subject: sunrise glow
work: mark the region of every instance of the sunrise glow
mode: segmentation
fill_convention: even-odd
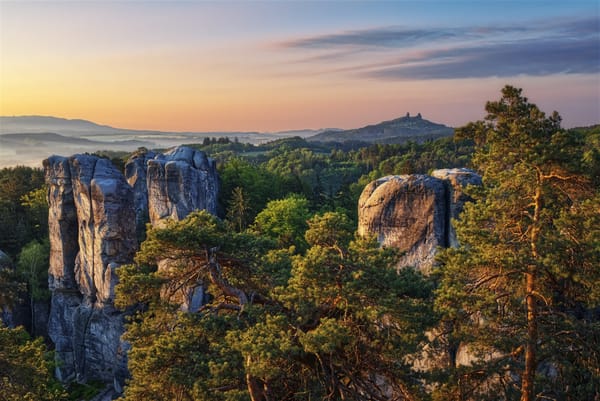
[[[529,97],[547,111],[560,110],[566,126],[590,125],[600,121],[600,41],[598,1],[552,2],[524,1],[402,2],[231,2],[223,3],[201,2],[106,2],[0,2],[0,115],[50,115],[69,118],[81,118],[117,127],[179,131],[266,131],[329,127],[350,128],[400,116],[407,112],[420,113],[433,121],[455,126],[483,116],[482,104],[507,83],[523,87]]]

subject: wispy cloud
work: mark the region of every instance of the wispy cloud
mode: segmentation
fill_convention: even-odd
[[[543,76],[553,74],[600,73],[600,19],[595,18],[538,21],[520,25],[471,26],[450,28],[444,27],[421,29],[408,29],[397,27],[374,28],[367,30],[342,32],[296,39],[281,43],[279,47],[291,51],[301,51],[305,56],[304,61],[325,73],[333,71],[351,73],[383,80],[473,78],[494,77],[507,77],[521,75]],[[352,57],[336,58],[335,54],[352,54]]]
[[[310,48],[314,49],[340,47],[361,47],[365,48],[372,47],[405,47],[420,43],[438,40],[443,40],[465,35],[465,31],[461,29],[438,29],[434,30],[426,29],[406,29],[398,27],[388,27],[384,28],[377,28],[366,30],[348,31],[339,33],[323,35],[297,39],[281,43],[281,47],[294,48]]]
[[[436,50],[429,52],[420,59],[412,59],[410,63],[393,64],[362,73],[366,76],[384,79],[429,79],[460,78],[507,77],[521,75],[541,76],[562,73],[568,74],[577,73],[595,73],[600,72],[600,45],[598,39],[588,38],[581,40],[532,40],[514,43],[500,43],[484,44],[477,46],[444,50]]]

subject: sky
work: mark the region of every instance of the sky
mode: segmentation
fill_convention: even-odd
[[[182,2],[106,1],[22,2],[0,0],[0,115],[44,115],[85,119],[115,127],[172,131],[274,131],[314,128],[353,128],[418,112],[426,119],[456,127],[484,117],[485,101],[499,99],[502,86],[509,84],[522,88],[525,96],[547,113],[558,110],[566,127],[600,124],[600,2],[596,0],[572,0],[386,1],[280,1]]]

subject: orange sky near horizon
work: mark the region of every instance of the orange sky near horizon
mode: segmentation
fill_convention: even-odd
[[[567,126],[599,123],[600,77],[586,66],[579,72],[549,71],[545,73],[508,75],[502,71],[474,71],[472,76],[460,73],[388,77],[399,65],[408,72],[417,57],[464,46],[466,52],[478,42],[438,44],[440,39],[419,46],[364,42],[376,36],[369,31],[381,26],[390,27],[402,15],[346,13],[344,18],[319,19],[309,13],[314,20],[306,24],[290,22],[298,11],[261,3],[262,12],[245,16],[240,10],[197,3],[176,6],[145,4],[145,9],[128,4],[80,3],[25,4],[1,3],[0,11],[0,115],[49,115],[67,118],[79,118],[120,128],[172,131],[273,131],[310,128],[351,128],[419,112],[429,120],[455,126],[483,117],[485,101],[499,98],[500,88],[507,84],[523,87],[525,95],[547,112],[559,110]],[[443,27],[451,23],[439,17],[439,24]],[[380,73],[379,62],[386,63],[384,73]],[[304,44],[314,38],[322,42]],[[434,59],[432,68],[443,59]],[[469,20],[460,22],[468,27]]]

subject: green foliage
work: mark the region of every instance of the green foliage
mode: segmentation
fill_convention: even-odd
[[[281,247],[288,247],[293,245],[300,250],[306,249],[306,243],[304,239],[304,233],[307,227],[307,220],[309,216],[308,201],[304,198],[296,195],[292,195],[284,199],[271,201],[267,204],[266,208],[257,215],[253,226],[253,230],[263,235],[276,240]]]
[[[97,395],[100,391],[106,387],[105,383],[98,381],[90,381],[86,383],[80,383],[74,382],[68,384],[68,400],[73,401],[90,400]]]
[[[42,240],[47,234],[47,210],[44,197],[44,179],[42,170],[28,167],[19,166],[10,168],[4,168],[0,170],[0,227],[11,227],[0,231],[0,249],[13,258],[15,258],[23,246],[33,240]]]
[[[287,192],[281,177],[268,171],[262,166],[252,164],[246,160],[239,158],[233,158],[219,168],[219,173],[221,184],[219,199],[220,206],[231,219],[243,217],[241,222],[246,224],[254,220],[255,215],[262,210],[269,201],[283,197]],[[240,201],[239,197],[240,193],[243,197],[245,209],[243,215],[240,215]],[[237,190],[237,195],[233,192]]]
[[[36,326],[36,303],[42,301],[48,301],[50,297],[50,292],[48,289],[48,279],[49,257],[50,248],[48,240],[41,243],[34,240],[21,249],[17,262],[17,274],[20,281],[25,283],[27,288],[27,294],[31,316],[31,333],[35,335],[38,329]]]
[[[50,295],[48,288],[49,247],[49,243],[46,239],[42,244],[34,240],[21,249],[17,262],[17,271],[22,280],[27,284],[29,296],[34,301],[48,300]]]
[[[328,212],[321,215],[313,216],[308,222],[308,229],[305,234],[305,238],[308,244],[312,246],[319,245],[339,249],[347,247],[352,238],[353,224],[346,215],[340,213]]]
[[[45,185],[40,188],[35,189],[27,193],[20,198],[21,206],[25,209],[31,225],[34,232],[35,238],[39,240],[47,236],[48,232],[48,214],[47,189]]]
[[[508,86],[503,89],[500,101],[488,103],[486,121],[471,123],[457,131],[458,136],[472,139],[477,144],[473,162],[483,174],[484,187],[471,194],[477,202],[467,205],[456,228],[461,247],[444,251],[441,285],[437,292],[436,306],[454,330],[449,339],[456,346],[460,343],[469,345],[473,362],[471,368],[461,367],[461,381],[455,384],[455,394],[463,394],[464,399],[483,398],[514,399],[512,388],[520,388],[521,400],[533,400],[533,395],[562,400],[591,399],[600,395],[587,384],[591,381],[597,387],[600,356],[596,339],[588,336],[597,325],[588,315],[598,304],[597,284],[599,277],[600,254],[598,246],[600,236],[598,190],[586,175],[584,142],[578,133],[561,129],[558,113],[548,117],[521,95],[521,90]],[[557,373],[553,378],[539,374],[542,369],[554,369]],[[508,370],[519,373],[521,380],[507,374]]]
[[[230,352],[223,344],[225,329],[237,323],[229,317],[220,318],[212,316],[205,317],[188,314],[177,314],[169,313],[169,316],[155,315],[131,326],[125,338],[133,343],[129,358],[132,377],[125,391],[123,400],[148,401],[169,400],[229,400],[244,399],[239,396],[243,379],[239,355]],[[166,327],[160,326],[160,322],[169,323]]]
[[[167,222],[164,227],[151,229],[136,258],[137,264],[119,269],[120,282],[116,289],[118,306],[134,308],[125,336],[132,346],[129,365],[132,376],[124,396],[124,400],[244,400],[275,399],[279,400],[342,399],[383,399],[389,395],[404,396],[419,393],[412,385],[413,379],[402,358],[414,352],[431,320],[422,316],[431,316],[431,284],[412,269],[397,273],[393,267],[395,256],[393,252],[380,249],[376,241],[352,238],[352,225],[346,215],[330,212],[308,220],[307,200],[296,196],[272,203],[257,218],[264,228],[290,225],[295,242],[304,241],[305,255],[281,241],[281,233],[268,231],[267,239],[256,233],[238,233],[206,212],[193,213],[184,220]],[[211,295],[209,302],[195,313],[177,313],[182,299],[176,296],[177,290],[201,283]],[[371,382],[375,376],[388,386],[385,391]]]
[[[47,351],[42,339],[31,340],[26,331],[21,327],[12,329],[0,326],[0,399],[8,401],[53,401],[66,400],[66,393],[59,383],[55,381],[52,375],[53,369],[53,360],[52,353]]]
[[[0,267],[0,309],[6,307],[10,309],[20,300],[20,294],[26,289],[24,284],[20,279],[15,270],[11,266]]]
[[[236,187],[232,192],[232,194],[227,213],[227,218],[239,233],[247,227],[249,218],[250,203],[241,187]]]

